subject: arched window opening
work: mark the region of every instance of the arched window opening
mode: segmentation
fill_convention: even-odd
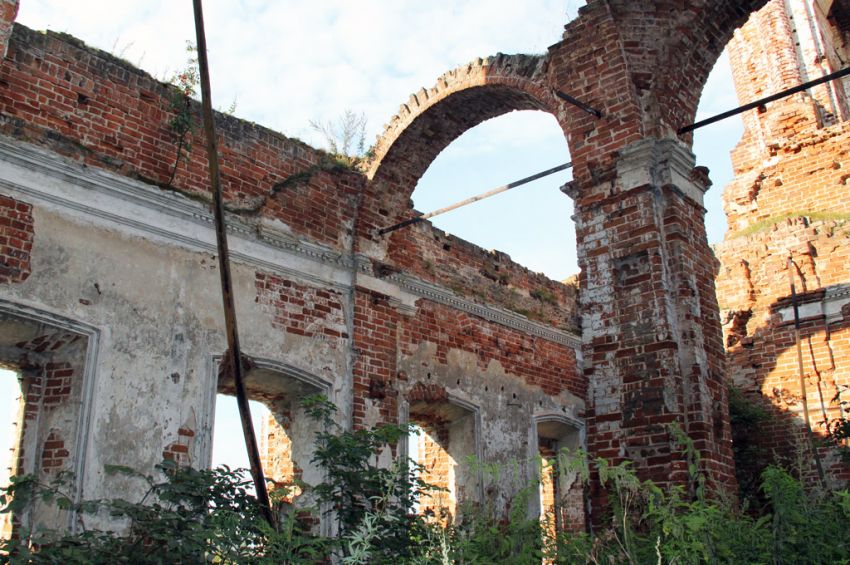
[[[577,472],[564,468],[559,461],[563,449],[575,450],[580,447],[580,430],[574,426],[559,420],[544,420],[537,423],[538,450],[541,458],[539,495],[541,524],[545,535],[554,538],[557,532],[572,531],[583,531],[585,526],[584,497],[583,486]]]
[[[410,422],[416,426],[409,439],[408,455],[421,467],[418,478],[437,488],[424,494],[414,506],[414,510],[440,523],[446,524],[456,518],[464,503],[475,501],[477,488],[477,475],[474,471],[472,461],[477,455],[476,412],[448,401],[440,403],[418,402],[410,406]]]
[[[6,486],[13,475],[32,475],[46,484],[61,473],[74,473],[64,490],[74,497],[80,496],[80,484],[73,480],[81,474],[78,457],[85,434],[80,429],[88,403],[84,383],[87,373],[86,361],[91,334],[77,333],[83,328],[69,321],[12,305],[4,305],[4,311],[0,312],[0,430],[0,484]],[[13,535],[18,528],[46,527],[63,527],[71,518],[66,510],[58,510],[39,500],[32,500],[25,510],[15,515],[0,514],[0,536]]]
[[[486,121],[467,131],[447,147],[434,161],[419,181],[413,195],[414,206],[418,211],[426,213],[570,161],[565,137],[553,115],[539,111],[518,111]],[[573,202],[558,189],[572,178],[571,171],[562,171],[552,175],[434,218],[432,222],[436,227],[487,249],[494,249],[507,253],[515,261],[536,272],[541,272],[556,280],[563,280],[577,272],[574,225],[572,221]]]
[[[273,500],[277,500],[283,508],[302,503],[303,483],[316,484],[320,478],[319,472],[311,463],[317,424],[303,412],[301,401],[305,396],[325,392],[324,388],[273,368],[256,367],[247,373],[245,378],[253,424],[265,478],[271,482],[269,488]],[[227,382],[218,382],[212,448],[212,466],[227,465],[231,468],[249,468],[249,462],[233,385]]]

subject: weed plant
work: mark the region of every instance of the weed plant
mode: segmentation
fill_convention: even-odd
[[[767,466],[761,476],[759,509],[742,507],[733,496],[708,491],[700,472],[699,456],[690,439],[675,426],[670,434],[686,453],[691,477],[687,484],[665,490],[640,478],[628,462],[616,464],[578,452],[561,451],[552,464],[588,485],[594,475],[611,503],[592,532],[553,532],[549,525],[528,514],[530,498],[538,495],[537,483],[520,490],[504,514],[485,504],[464,506],[455,520],[444,524],[410,512],[417,497],[433,488],[419,480],[415,462],[385,463],[399,439],[411,431],[408,426],[386,425],[364,430],[342,430],[334,422],[332,404],[315,396],[305,402],[309,415],[325,425],[317,438],[314,461],[325,472],[325,482],[312,488],[317,508],[278,508],[279,524],[274,528],[264,522],[244,471],[225,467],[200,471],[163,462],[154,475],[144,475],[125,467],[110,467],[106,471],[137,478],[147,485],[147,493],[137,502],[115,499],[76,502],[66,493],[71,478],[63,474],[44,484],[29,476],[16,477],[2,493],[3,512],[23,513],[36,501],[77,512],[77,533],[19,528],[12,539],[0,541],[0,563],[25,564],[279,564],[310,564],[335,562],[345,564],[514,564],[741,564],[850,564],[850,495],[847,490],[813,490],[781,467]],[[123,526],[118,532],[85,527],[92,517],[109,518]],[[335,536],[319,535],[316,525],[319,518],[335,525]]]

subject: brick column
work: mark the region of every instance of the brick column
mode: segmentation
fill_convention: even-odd
[[[19,4],[19,0],[0,0],[0,58],[4,58],[6,55],[8,44],[14,22],[17,15]]]
[[[706,241],[702,197],[709,184],[705,169],[694,169],[694,155],[677,141],[645,139],[620,150],[615,174],[591,187],[569,186],[564,190],[576,198],[576,216],[579,259],[584,283],[581,294],[585,369],[589,382],[587,419],[589,452],[615,461],[632,460],[642,476],[663,484],[688,482],[687,458],[668,431],[675,422],[696,441],[708,478],[716,484],[729,484],[734,478],[723,371],[724,357],[717,304],[714,289],[715,259]]]

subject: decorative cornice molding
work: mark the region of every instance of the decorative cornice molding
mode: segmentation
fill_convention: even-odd
[[[27,144],[13,143],[0,137],[0,163],[4,162],[50,177],[91,192],[82,192],[76,200],[42,185],[32,186],[0,178],[0,187],[19,192],[61,208],[69,209],[195,250],[213,254],[217,253],[214,235],[214,216],[204,205],[177,192],[163,190],[138,181],[68,161],[42,149]],[[227,214],[227,232],[239,241],[265,244],[267,248],[280,251],[325,265],[348,269],[350,262],[346,256],[332,248],[301,240],[285,231],[272,228],[256,222],[247,222],[239,216]],[[285,263],[265,260],[256,253],[240,251],[237,243],[230,252],[233,259],[281,274],[289,275],[315,284],[332,286],[344,291],[349,286],[329,277],[287,267]],[[98,197],[116,200],[151,211],[164,219],[159,225],[137,219],[126,210],[119,214]],[[199,237],[198,228],[208,237]]]
[[[580,350],[581,344],[581,338],[573,334],[532,321],[522,315],[500,308],[477,303],[458,296],[448,289],[431,284],[422,280],[405,274],[398,273],[386,277],[403,289],[413,294],[434,302],[449,306],[480,318],[536,336],[557,343]]]
[[[843,318],[842,308],[850,302],[850,284],[836,284],[823,289],[823,295],[818,299],[798,304],[798,314],[801,319],[823,317],[826,323],[830,324]],[[794,321],[794,310],[793,305],[789,304],[777,310],[783,322],[788,323]]]
[[[135,180],[68,161],[40,148],[0,137],[0,164],[10,164],[22,170],[55,179],[80,190],[72,196],[60,188],[51,189],[51,183],[0,178],[0,188],[23,194],[35,200],[79,213],[187,248],[212,254],[216,253],[213,215],[204,205],[175,192],[168,192]],[[405,293],[451,307],[489,321],[576,349],[580,349],[581,339],[573,334],[532,321],[523,316],[498,307],[481,304],[463,298],[446,289],[399,272],[382,278],[374,273],[372,260],[360,253],[354,257],[324,245],[300,239],[296,235],[260,222],[249,222],[238,216],[228,215],[228,233],[232,234],[231,259],[256,268],[343,291],[350,289],[350,272],[353,264],[361,278],[357,283],[367,287],[390,283]],[[416,313],[414,305],[394,297],[393,303],[404,314]],[[155,225],[133,213],[139,210],[152,212],[157,221]],[[130,204],[121,208],[118,203]]]

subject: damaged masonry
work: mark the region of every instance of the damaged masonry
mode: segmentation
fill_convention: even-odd
[[[690,151],[691,133],[675,133],[694,120],[700,92],[727,43],[742,105],[841,69],[849,57],[846,1],[679,2],[664,11],[649,1],[591,0],[546,54],[489,56],[447,72],[400,107],[360,168],[335,166],[324,152],[224,113],[216,116],[233,285],[248,395],[270,408],[260,448],[265,474],[276,483],[322,481],[311,455],[316,425],[304,415],[298,399],[320,392],[336,405],[339,426],[360,429],[384,422],[412,422],[425,433],[400,449],[425,461],[429,482],[444,487],[443,496],[422,499],[419,510],[440,506],[455,514],[465,501],[488,501],[505,510],[520,484],[539,479],[543,486],[528,512],[566,515],[563,525],[582,530],[605,502],[600,491],[541,475],[536,456],[578,446],[612,461],[632,460],[641,477],[666,485],[686,483],[688,462],[667,429],[674,422],[694,440],[702,470],[712,485],[735,486],[727,386],[732,382],[772,416],[757,441],[787,457],[805,437],[800,396],[806,394],[815,435],[841,410],[831,397],[850,382],[850,259],[848,251],[848,79],[834,80],[744,114],[745,134],[732,155],[736,177],[723,194],[731,231],[713,251],[705,238],[703,196],[711,182]],[[0,286],[0,364],[16,371],[22,388],[12,474],[74,472],[74,497],[92,499],[139,489],[129,479],[104,474],[107,462],[148,471],[164,458],[200,468],[210,464],[215,397],[235,393],[235,383],[218,375],[228,345],[224,330],[207,158],[200,150],[175,170],[174,89],[126,63],[64,34],[36,32],[14,22],[18,0],[0,2]],[[534,109],[553,114],[568,140],[574,178],[563,190],[574,202],[580,274],[575,285],[561,284],[422,222],[383,234],[379,231],[414,217],[409,196],[429,165],[455,138],[484,121],[512,111]],[[799,378],[787,265],[795,265],[804,375]],[[459,464],[471,457],[488,464],[521,461],[518,478],[484,475]],[[36,505],[17,522],[73,528],[74,518]],[[830,482],[850,478],[836,454],[823,447],[820,452]],[[306,492],[293,494],[294,504],[308,504]],[[196,131],[192,144],[202,148],[205,136]],[[565,100],[564,92],[595,112]],[[769,26],[771,41],[758,41]]]

